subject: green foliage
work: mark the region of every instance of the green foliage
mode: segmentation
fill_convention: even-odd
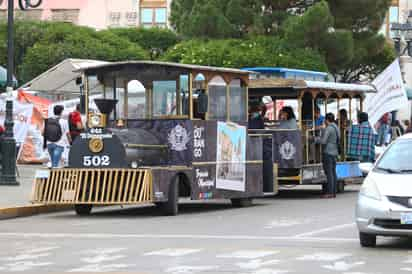
[[[172,5],[171,16],[170,20],[177,32],[191,38],[197,38],[201,37],[208,38],[236,38],[243,37],[249,34],[270,34],[277,33],[281,24],[291,13],[298,14],[310,5],[307,0],[231,0],[227,1],[215,0],[173,0]]]
[[[373,32],[375,33],[379,31],[381,27],[386,14],[390,6],[391,0],[361,0],[363,1],[355,0],[328,0],[331,12],[335,18],[335,24],[336,28],[352,30],[354,33],[367,32]]]
[[[256,38],[245,40],[235,39],[206,41],[202,40],[191,40],[183,42],[170,49],[163,58],[166,61],[205,65],[237,68],[259,66],[278,66],[325,71],[327,68],[322,56],[317,52],[311,49],[295,48],[290,48],[282,41],[276,38],[266,37],[254,37]]]
[[[308,47],[318,49],[322,49],[326,38],[328,34],[333,27],[333,17],[329,10],[328,4],[326,2],[322,2],[308,9],[306,13],[302,16],[291,17],[286,21],[284,25],[285,39],[289,42],[302,47]]]
[[[363,72],[369,77],[374,77],[379,68],[390,63],[389,57],[393,56],[388,45],[381,39],[377,33],[382,25],[391,0],[315,0],[311,1],[303,0],[232,0],[228,1],[206,0],[174,0],[172,4],[171,21],[177,32],[187,37],[193,38],[214,39],[249,38],[255,35],[273,36],[298,53],[290,54],[300,56],[303,50],[310,50],[320,54],[327,64],[328,71],[334,74],[337,79],[350,82],[358,81]],[[379,60],[377,56],[381,57],[386,61]],[[271,64],[280,62],[271,60]]]
[[[151,28],[147,29],[143,28],[116,28],[102,32],[108,32],[113,33],[116,35],[140,46],[151,54],[151,59],[155,59],[165,52],[171,47],[175,45],[181,41],[181,40],[176,33],[170,30],[158,28]]]
[[[114,33],[115,32],[105,31],[98,32],[90,28],[77,26],[65,23],[39,22],[17,21],[15,25],[15,59],[17,76],[20,82],[26,82],[67,58],[76,58],[93,59],[111,61],[148,59],[149,55],[140,45]],[[0,24],[0,62],[5,66],[7,62],[6,49],[6,24]]]

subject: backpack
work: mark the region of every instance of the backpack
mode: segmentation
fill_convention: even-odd
[[[46,120],[45,129],[45,137],[47,141],[52,142],[56,142],[60,140],[62,136],[62,131],[61,126],[59,122],[59,118],[50,118]]]

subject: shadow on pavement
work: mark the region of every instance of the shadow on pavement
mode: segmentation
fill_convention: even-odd
[[[274,198],[279,199],[288,199],[311,200],[320,199],[321,194],[322,196],[322,191],[320,186],[308,188],[294,187],[296,188],[284,188],[280,189],[279,194]],[[359,191],[355,188],[351,187],[351,188],[347,189],[342,193],[337,193],[337,198],[355,194]]]
[[[77,216],[74,211],[74,209],[72,213],[63,214],[53,217],[58,218],[108,218],[106,217],[115,218],[128,218],[132,217],[141,218],[166,217],[168,216],[163,215],[160,209],[153,205],[143,205],[141,206],[127,206],[123,207],[117,206],[94,208],[92,212],[89,216]],[[198,214],[222,211],[237,210],[242,210],[242,208],[236,208],[231,206],[230,202],[224,203],[201,203],[197,202],[189,203],[185,203],[179,204],[179,211],[178,215],[183,215]],[[255,203],[248,208],[254,207],[264,206],[264,204]]]

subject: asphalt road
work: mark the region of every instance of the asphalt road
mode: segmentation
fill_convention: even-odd
[[[292,273],[335,273],[356,274],[405,273],[412,272],[412,241],[407,239],[387,238],[378,238],[378,247],[371,249],[360,248],[354,221],[354,209],[358,187],[350,187],[346,193],[333,200],[319,199],[319,190],[283,190],[280,196],[256,200],[254,206],[247,208],[232,208],[229,202],[212,202],[205,204],[186,202],[180,207],[180,215],[175,217],[162,217],[153,207],[96,209],[90,217],[78,217],[72,211],[11,220],[0,221],[0,273],[26,272],[31,273],[97,272],[160,273],[180,274],[203,273],[244,273],[269,274]]]

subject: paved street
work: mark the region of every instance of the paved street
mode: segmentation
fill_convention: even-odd
[[[257,273],[262,274],[285,273],[349,273],[353,274],[404,273],[412,272],[412,254],[408,250],[412,245],[412,241],[396,239],[379,239],[377,249],[364,249],[359,246],[354,218],[354,206],[358,187],[350,187],[348,191],[335,200],[320,200],[316,190],[285,190],[279,197],[256,200],[254,207],[233,209],[228,202],[211,203],[207,204],[185,203],[181,208],[181,214],[176,217],[166,217],[159,215],[153,207],[120,209],[116,208],[94,210],[90,217],[78,218],[72,211],[17,219],[0,221],[0,273],[23,271],[28,273],[95,272],[166,273]]]

